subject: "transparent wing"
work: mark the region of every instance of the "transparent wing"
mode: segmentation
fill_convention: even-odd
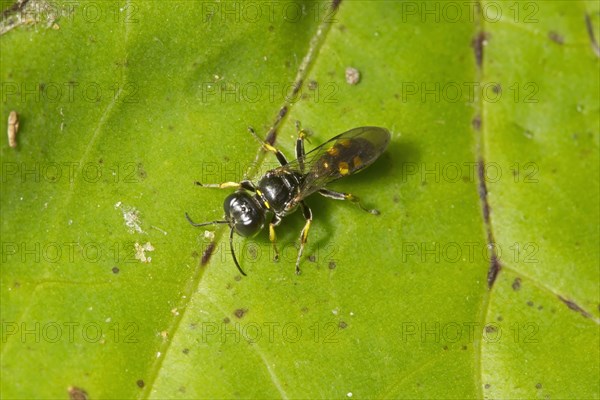
[[[294,171],[303,171],[304,175],[298,196],[298,200],[303,199],[331,182],[346,176],[356,173],[372,164],[385,150],[390,140],[390,132],[385,128],[366,126],[352,129],[333,138],[307,153],[303,158],[292,161],[279,169]],[[304,168],[300,168],[303,162]]]

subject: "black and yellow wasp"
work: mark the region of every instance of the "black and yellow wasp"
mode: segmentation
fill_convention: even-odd
[[[281,166],[268,171],[255,184],[249,180],[216,184],[203,184],[196,182],[199,186],[221,188],[238,188],[235,192],[224,199],[224,219],[205,223],[194,223],[186,213],[186,217],[191,224],[198,227],[214,224],[228,224],[230,228],[229,242],[233,259],[241,274],[245,275],[238,262],[233,247],[233,232],[245,237],[252,237],[264,228],[265,223],[269,218],[269,235],[273,248],[275,262],[279,257],[276,242],[275,227],[279,225],[283,217],[293,212],[300,207],[306,222],[300,236],[300,245],[296,262],[296,274],[300,274],[300,263],[312,219],[311,209],[304,203],[305,198],[316,192],[326,197],[338,200],[349,200],[371,214],[378,215],[379,211],[365,208],[360,202],[359,198],[349,193],[336,192],[325,188],[327,184],[340,178],[354,174],[372,164],[385,150],[390,140],[390,133],[386,128],[368,126],[355,128],[336,136],[306,154],[303,146],[306,133],[297,124],[298,136],[296,143],[296,160],[288,162],[283,153],[273,146],[261,140],[251,127],[250,132],[262,145],[264,149],[275,154]]]

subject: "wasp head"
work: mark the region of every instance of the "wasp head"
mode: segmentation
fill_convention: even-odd
[[[232,228],[240,235],[246,237],[251,237],[255,235],[264,227],[265,219],[265,211],[256,198],[247,192],[240,190],[227,196],[224,201],[224,210],[226,219]]]

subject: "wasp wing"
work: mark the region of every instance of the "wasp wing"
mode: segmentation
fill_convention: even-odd
[[[356,173],[372,164],[385,150],[390,140],[390,132],[384,128],[367,126],[355,128],[336,136],[307,153],[304,157],[290,162],[281,169],[296,171],[303,171],[303,177],[296,200],[300,200],[317,191],[329,183],[346,176]]]

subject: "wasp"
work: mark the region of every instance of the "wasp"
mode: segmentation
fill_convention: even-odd
[[[300,208],[306,221],[300,235],[300,244],[295,267],[296,274],[300,274],[300,262],[313,218],[311,210],[305,202],[305,198],[316,192],[325,197],[337,200],[347,200],[358,205],[361,209],[374,215],[380,215],[378,210],[365,208],[358,197],[352,194],[333,191],[326,188],[327,184],[344,177],[357,173],[372,164],[386,149],[390,141],[390,132],[385,128],[369,126],[355,128],[334,137],[305,154],[304,141],[307,135],[296,122],[298,134],[295,147],[296,159],[289,162],[281,151],[272,145],[260,139],[254,130],[249,126],[248,131],[260,142],[263,149],[275,155],[281,166],[268,171],[255,183],[249,180],[216,184],[204,184],[196,182],[199,186],[225,189],[232,188],[238,189],[224,199],[224,219],[202,223],[195,223],[186,212],[185,216],[192,225],[198,227],[215,224],[227,224],[230,228],[229,240],[232,257],[236,266],[242,275],[246,276],[239,264],[234,251],[233,242],[234,232],[245,237],[252,237],[262,230],[268,220],[269,237],[274,253],[274,261],[278,260],[279,254],[276,244],[275,229],[283,218]]]

